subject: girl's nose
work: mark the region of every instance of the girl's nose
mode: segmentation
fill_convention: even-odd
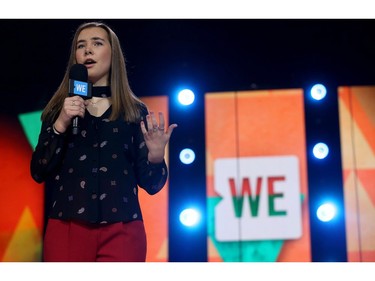
[[[92,53],[91,49],[87,48],[85,50],[85,55],[92,54]]]

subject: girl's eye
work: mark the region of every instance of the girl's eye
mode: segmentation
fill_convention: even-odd
[[[77,44],[77,49],[83,48],[85,46],[83,44],[79,44],[78,46]]]
[[[98,42],[100,41],[94,43],[95,46],[103,45],[102,42]]]

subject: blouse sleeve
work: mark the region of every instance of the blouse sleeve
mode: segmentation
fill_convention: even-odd
[[[136,172],[138,185],[145,190],[148,194],[153,195],[160,191],[164,186],[167,180],[168,176],[168,171],[165,159],[160,163],[155,164],[148,162],[148,149],[145,142],[143,134],[140,127],[140,124],[136,124],[135,136],[136,148]],[[142,110],[142,120],[146,120],[146,115],[148,114],[147,109]]]
[[[63,154],[63,150],[65,142],[66,134],[57,134],[53,129],[52,124],[47,123],[43,122],[39,136],[37,145],[32,155],[30,166],[30,170],[32,178],[37,182],[40,183],[44,182],[48,177],[56,168],[62,161]]]

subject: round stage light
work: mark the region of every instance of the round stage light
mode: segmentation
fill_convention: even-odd
[[[184,209],[180,214],[179,218],[181,223],[186,226],[191,227],[196,225],[199,223],[201,216],[199,211],[195,209],[191,208],[186,208],[188,209]]]
[[[313,154],[316,158],[321,159],[323,159],[328,156],[329,150],[328,146],[324,143],[320,142],[321,143],[317,143],[313,148]]]
[[[336,214],[336,208],[333,204],[329,203],[324,203],[318,208],[316,214],[319,220],[325,222],[331,221],[335,216]]]
[[[312,98],[316,100],[320,100],[324,98],[326,96],[327,92],[326,87],[324,85],[320,84],[315,84],[311,89],[310,93]]]
[[[179,155],[180,161],[184,164],[191,164],[195,159],[195,155],[194,151],[188,148],[186,148],[182,150]]]
[[[183,105],[189,105],[193,103],[195,98],[194,92],[188,89],[183,89],[185,90],[180,91],[178,95],[178,101]]]

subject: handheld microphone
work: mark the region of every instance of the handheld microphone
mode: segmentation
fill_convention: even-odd
[[[91,98],[92,92],[92,84],[88,82],[88,72],[86,67],[82,64],[74,64],[71,68],[69,74],[69,95],[71,96],[78,95],[85,99]],[[73,135],[77,135],[79,131],[78,121],[79,117],[77,115],[73,120],[72,129]]]

